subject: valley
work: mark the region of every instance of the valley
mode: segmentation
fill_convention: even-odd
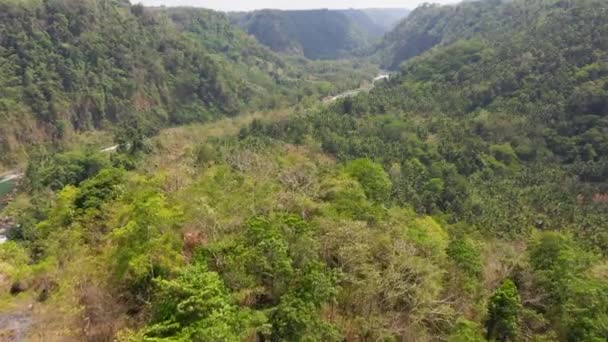
[[[607,3],[602,0],[508,0],[466,1],[452,5],[422,4],[413,9],[265,10],[225,13],[197,7],[149,7],[124,0],[62,0],[26,1],[0,0],[0,207],[0,341],[479,341],[605,341],[608,337],[608,200],[608,30]]]

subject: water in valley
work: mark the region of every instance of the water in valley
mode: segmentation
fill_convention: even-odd
[[[4,180],[0,181],[0,199],[11,192],[14,189],[16,180],[14,179],[7,179],[9,180]]]
[[[14,190],[21,175],[19,174],[10,174],[1,178],[0,179],[0,213],[7,201],[7,196]],[[9,224],[0,216],[0,244],[7,242],[7,237],[6,235],[9,228]]]

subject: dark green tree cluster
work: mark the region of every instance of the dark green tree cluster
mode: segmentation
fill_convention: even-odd
[[[314,231],[312,225],[296,216],[288,215],[278,215],[274,217],[253,217],[247,223],[247,229],[242,237],[219,242],[215,246],[211,246],[207,252],[212,259],[211,265],[219,265],[217,270],[226,280],[226,285],[235,293],[239,294],[252,307],[265,314],[271,327],[268,333],[270,340],[337,340],[337,330],[320,319],[321,308],[335,297],[337,289],[335,275],[323,264],[318,255],[318,242],[313,238]]]

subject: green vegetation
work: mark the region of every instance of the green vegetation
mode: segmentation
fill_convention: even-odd
[[[521,305],[519,296],[515,284],[510,280],[506,280],[495,292],[490,299],[489,306],[488,320],[486,324],[486,337],[490,340],[507,341],[512,340],[516,340],[519,327],[519,313]]]
[[[210,11],[187,9],[149,9],[111,1],[82,2],[84,16],[90,8],[102,14],[89,25],[101,32],[117,29],[94,24],[95,20],[128,26],[147,38],[120,45],[121,33],[102,36],[134,60],[176,58],[176,68],[136,68],[121,79],[105,73],[124,66],[106,61],[98,66],[108,91],[103,97],[134,107],[139,101],[118,91],[127,89],[113,83],[157,75],[155,82],[134,82],[130,91],[172,96],[145,109],[106,117],[116,108],[106,103],[99,128],[111,127],[119,149],[109,154],[85,144],[69,149],[58,135],[56,150],[32,150],[20,192],[1,213],[15,222],[7,243],[0,245],[0,316],[32,304],[29,335],[43,340],[64,339],[103,341],[603,341],[608,340],[608,120],[608,8],[602,0],[515,0],[471,2],[446,7],[423,5],[383,39],[397,44],[380,51],[401,72],[356,96],[320,104],[318,97],[360,82],[365,73],[345,72],[361,61],[313,61],[275,54],[230,24],[228,17]],[[53,17],[69,0],[19,3],[4,1],[31,28],[52,23],[24,19]],[[85,60],[82,39],[44,43],[46,35],[29,30],[31,46],[74,53],[54,60]],[[100,104],[77,100],[84,90],[51,93],[66,104]],[[6,113],[41,113],[6,95],[0,99],[24,108]],[[51,70],[26,59],[3,66],[37,66],[39,75]],[[51,85],[51,78],[30,85],[34,88]],[[237,116],[240,111],[257,108],[262,112]],[[74,121],[66,121],[66,132],[76,127]],[[112,51],[97,55],[102,62]],[[199,91],[186,91],[193,83]],[[289,109],[268,110],[292,104]]]
[[[606,244],[603,232],[601,194],[605,191],[607,178],[602,123],[607,109],[603,92],[606,76],[602,72],[590,74],[585,70],[600,68],[607,53],[603,46],[603,35],[587,35],[587,26],[577,26],[581,32],[563,32],[562,23],[579,20],[596,23],[594,29],[607,31],[608,23],[592,5],[599,6],[603,4],[580,0],[547,6],[534,30],[526,34],[504,33],[510,39],[497,39],[492,43],[483,39],[463,39],[445,47],[437,48],[406,63],[401,74],[368,94],[346,99],[327,108],[303,112],[292,119],[266,125],[252,125],[247,133],[256,136],[269,136],[297,144],[309,136],[318,141],[325,152],[333,154],[342,160],[369,158],[381,163],[389,173],[393,182],[392,197],[400,203],[410,204],[418,213],[446,213],[450,222],[466,221],[486,231],[512,237],[536,227],[546,229],[571,229],[582,241],[601,250]],[[577,97],[591,84],[598,86],[596,96]],[[566,33],[587,38],[578,40],[576,46],[563,38]],[[540,41],[556,47],[550,50],[538,46]],[[501,6],[525,6],[520,2],[507,2]],[[526,64],[516,56],[530,57]],[[561,60],[560,65],[549,67],[554,60]],[[585,51],[584,57],[578,57],[575,51]]]
[[[405,20],[401,21],[395,29],[388,33],[372,52],[378,54],[385,68],[397,69],[402,62],[419,55],[437,46],[446,46],[463,39],[481,38],[490,46],[513,44],[518,47],[527,40],[539,43],[535,48],[553,55],[562,51],[563,45],[550,45],[549,40],[542,43],[537,39],[547,33],[551,37],[562,39],[562,43],[567,44],[572,43],[570,34],[578,30],[589,30],[591,27],[573,27],[573,32],[560,27],[548,27],[556,24],[562,15],[576,21],[590,15],[601,16],[603,5],[600,1],[589,0],[572,2],[555,0],[516,1],[490,0],[482,1],[465,1],[457,5],[449,6],[442,6],[434,4],[425,4],[412,11]],[[510,61],[514,55],[500,55],[503,61]],[[596,35],[590,34],[584,39],[591,39]],[[578,55],[572,59],[584,56]],[[528,58],[520,55],[518,58]]]

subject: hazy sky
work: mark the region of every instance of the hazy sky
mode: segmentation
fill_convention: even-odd
[[[225,11],[250,10],[264,8],[289,9],[335,8],[341,9],[348,8],[372,8],[391,7],[408,8],[413,9],[418,5],[425,2],[441,3],[444,4],[457,2],[457,0],[355,0],[310,0],[306,1],[290,0],[133,0],[130,2],[135,3],[140,2],[148,6],[158,6],[162,5],[169,6],[192,6],[210,8]]]

